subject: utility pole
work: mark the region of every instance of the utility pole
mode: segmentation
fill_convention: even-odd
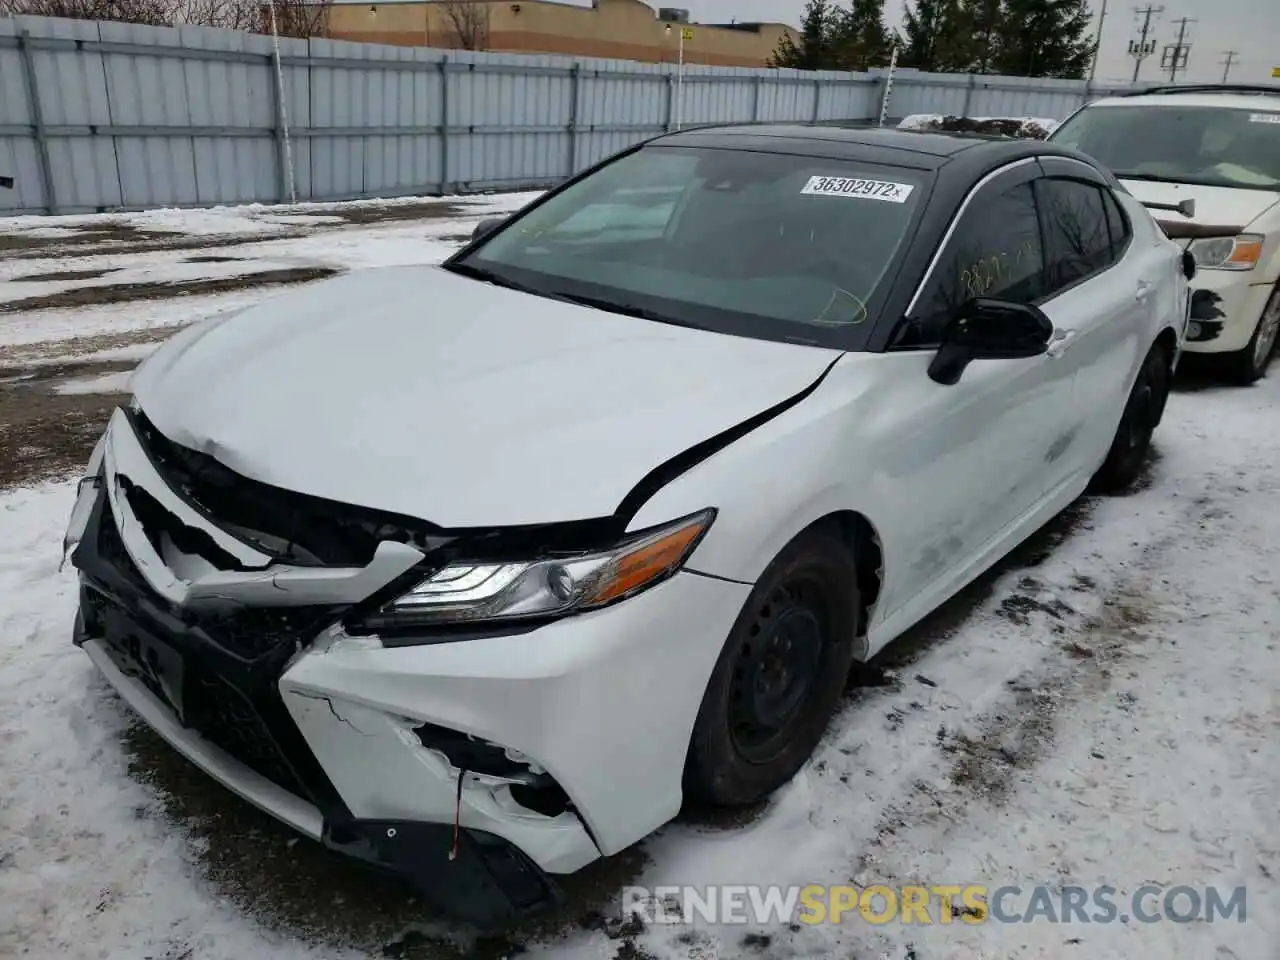
[[[1092,55],[1090,68],[1089,81],[1092,82],[1096,75],[1096,70],[1103,33],[1103,27],[1107,14],[1107,0],[1102,0],[1096,38]]]
[[[1186,68],[1189,57],[1189,49],[1190,45],[1185,42],[1188,23],[1199,22],[1190,18],[1184,17],[1175,22],[1179,24],[1178,38],[1175,44],[1166,47],[1162,56],[1162,67],[1169,68],[1169,78],[1171,83],[1175,83],[1178,70]]]
[[[1144,8],[1134,8],[1136,14],[1143,18],[1140,36],[1139,40],[1131,40],[1129,44],[1129,55],[1135,59],[1135,66],[1133,76],[1133,82],[1137,82],[1142,62],[1155,51],[1155,38],[1150,38],[1152,17],[1159,17],[1164,11],[1164,6],[1156,7],[1149,4]]]
[[[1223,77],[1222,81],[1225,85],[1228,82],[1231,69],[1233,65],[1237,62],[1237,57],[1240,51],[1229,50],[1225,52],[1224,58],[1221,62],[1224,67]]]

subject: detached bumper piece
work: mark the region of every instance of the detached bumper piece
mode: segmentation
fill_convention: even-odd
[[[124,676],[141,685],[179,724],[289,794],[312,806],[323,818],[321,841],[329,848],[411,882],[425,901],[446,914],[482,926],[500,925],[560,902],[560,889],[542,869],[511,842],[485,832],[462,829],[455,836],[452,824],[411,821],[373,821],[354,818],[289,714],[279,693],[279,680],[293,654],[347,611],[342,605],[204,611],[175,607],[151,589],[124,547],[104,490],[100,490],[72,560],[80,572],[81,590],[74,639],[78,646],[94,640]]]
[[[482,831],[460,830],[455,854],[453,829],[450,825],[412,821],[381,821],[357,820],[337,827],[326,822],[325,846],[407,879],[421,892],[425,900],[449,916],[483,927],[498,926],[559,904],[564,899],[558,886],[526,855],[507,840]]]

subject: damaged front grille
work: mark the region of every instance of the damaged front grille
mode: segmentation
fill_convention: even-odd
[[[308,796],[308,792],[296,776],[254,707],[239,691],[216,674],[200,670],[191,677],[187,693],[198,716],[197,727],[202,736],[248,767],[295,796]]]
[[[278,691],[278,679],[291,655],[340,617],[346,608],[330,606],[232,608],[197,610],[173,606],[151,589],[127,552],[103,490],[75,557],[83,578],[79,611],[88,636],[120,640],[135,631],[145,632],[182,655],[182,721],[226,753],[285,790],[326,809],[340,809],[340,800],[289,716]]]
[[[382,540],[406,543],[427,552],[439,542],[441,531],[424,521],[282,489],[241,476],[207,455],[175,443],[165,438],[142,413],[129,414],[139,440],[167,485],[213,523],[263,552],[296,565],[367,566]]]

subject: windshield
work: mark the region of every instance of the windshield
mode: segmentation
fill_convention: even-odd
[[[1201,185],[1274,190],[1280,187],[1280,109],[1230,109],[1217,107],[1135,106],[1102,106],[1085,109],[1054,132],[1050,139],[1088,154],[1111,169],[1119,178],[1164,180]]]
[[[652,319],[735,334],[856,349],[870,326],[867,316],[926,193],[921,171],[804,157],[731,150],[651,146],[621,158],[545,201],[449,267],[484,279]]]

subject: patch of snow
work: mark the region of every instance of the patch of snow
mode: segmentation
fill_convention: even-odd
[[[133,375],[131,371],[119,371],[92,377],[68,380],[55,385],[55,392],[62,395],[78,395],[98,393],[128,393]]]
[[[907,116],[900,121],[898,125],[898,129],[915,130],[929,129],[933,127],[944,119],[944,115],[928,114],[915,114]]]
[[[969,117],[963,118],[977,122],[1008,121],[1020,123],[1023,128],[1038,127],[1046,133],[1051,133],[1063,121],[1052,118],[1034,117]],[[898,125],[898,129],[917,130],[928,130],[937,128],[949,116],[936,114],[915,114],[903,118]]]
[[[306,202],[295,204],[251,204],[202,208],[161,208],[139,212],[49,216],[34,215],[0,218],[0,233],[20,232],[33,237],[67,238],[77,232],[116,225],[144,230],[203,236],[219,236],[243,234],[270,234],[294,226],[314,225],[318,219],[338,220],[337,214],[346,209],[361,209],[434,203],[474,208],[477,215],[515,210],[539,196],[539,192],[435,197],[413,196],[333,202]],[[299,211],[315,215],[301,218],[290,215]]]
[[[29,345],[80,337],[176,327],[243,308],[283,292],[277,288],[272,290],[256,289],[208,296],[132,302],[72,309],[48,309],[0,316],[0,347]]]
[[[34,359],[28,362],[30,366],[61,364],[71,360],[83,362],[142,361],[162,345],[158,342],[142,343],[84,353],[71,353],[64,355]]]

